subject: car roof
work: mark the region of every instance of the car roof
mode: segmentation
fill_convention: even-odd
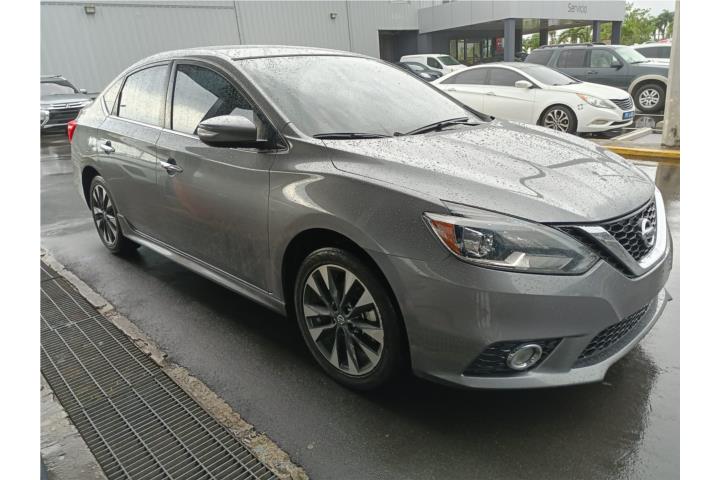
[[[574,44],[570,43],[562,44],[544,45],[537,48],[533,51],[537,50],[552,49],[566,48],[573,49],[586,48],[599,47],[616,48],[626,46],[624,45],[619,45],[607,44],[600,42],[598,43],[584,43]]]

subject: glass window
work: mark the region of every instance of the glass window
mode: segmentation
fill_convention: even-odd
[[[380,61],[365,58],[334,56],[293,56],[246,59],[235,61],[265,94],[301,131],[310,136],[325,133],[347,132],[392,135],[396,132],[405,132],[440,121],[464,117],[474,118],[470,113],[417,77],[409,75]],[[383,78],[382,85],[378,86],[378,78]]]
[[[451,66],[454,65],[460,65],[460,63],[454,58],[448,55],[438,56],[438,60],[445,65]]]
[[[523,63],[515,68],[517,68],[538,82],[548,85],[555,86],[567,85],[571,84],[580,83],[580,81],[551,68],[540,65]]]
[[[516,81],[521,80],[525,80],[525,78],[516,72],[507,69],[501,68],[490,68],[490,77],[489,84],[496,86],[510,86],[514,87]]]
[[[195,135],[199,123],[207,119],[225,115],[241,115],[255,122],[253,109],[249,103],[224,77],[213,71],[196,65],[182,64],[177,66],[173,96],[172,117],[172,130]]]
[[[614,56],[610,51],[598,49],[593,49],[590,53],[590,66],[593,68],[609,68],[612,66],[613,62],[617,61]]]
[[[657,58],[657,48],[653,47],[643,47],[639,48],[635,49],[644,56],[650,58]]]
[[[461,72],[448,79],[448,82],[441,82],[444,83],[449,83],[471,85],[484,85],[488,84],[487,80],[489,68],[471,68],[473,69],[468,69]]]
[[[431,57],[427,57],[427,62],[428,66],[439,69],[442,69],[442,66],[435,58]]]
[[[557,61],[557,66],[560,68],[580,68],[585,66],[585,60],[587,49],[582,49],[574,48],[561,51]]]
[[[113,112],[113,108],[120,88],[122,84],[122,78],[114,83],[111,87],[109,87],[103,96],[103,101],[106,107],[109,112]]]
[[[161,127],[163,117],[165,101],[167,65],[146,68],[128,76],[121,92],[117,116]]]
[[[626,46],[614,48],[614,50],[624,61],[633,64],[649,62],[649,61],[645,56],[634,49]]]
[[[69,82],[65,81],[59,81],[55,82],[41,82],[41,96],[52,95],[71,94],[78,93],[74,86],[72,86]]]
[[[524,62],[543,65],[547,65],[550,60],[554,51],[546,49],[534,49],[529,55]]]
[[[669,59],[671,55],[671,46],[659,46],[661,47],[657,47],[656,57],[654,58],[660,58]]]

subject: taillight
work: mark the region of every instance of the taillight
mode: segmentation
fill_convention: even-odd
[[[67,125],[67,135],[70,142],[72,142],[73,136],[77,126],[77,121],[75,120],[71,120]]]

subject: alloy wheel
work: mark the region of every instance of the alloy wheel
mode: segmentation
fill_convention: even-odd
[[[305,281],[303,292],[303,315],[309,334],[318,350],[331,365],[343,373],[352,376],[360,376],[371,372],[379,363],[382,355],[384,343],[384,332],[379,309],[373,297],[365,285],[351,272],[345,268],[337,265],[327,264],[319,267],[312,271]]]
[[[566,112],[560,109],[553,109],[547,112],[543,120],[543,126],[559,131],[563,132],[567,132],[570,126],[570,119]]]
[[[655,107],[659,103],[660,99],[660,92],[653,88],[648,88],[639,93],[638,100],[642,108],[647,109],[651,109]]]
[[[101,185],[96,185],[93,189],[91,197],[91,206],[93,218],[97,229],[103,241],[108,245],[113,245],[117,242],[118,236],[118,226],[116,212],[115,208],[109,195],[105,188]]]

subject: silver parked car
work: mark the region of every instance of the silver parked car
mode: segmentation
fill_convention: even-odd
[[[49,75],[45,76],[41,76],[40,83],[41,92],[40,113],[40,122],[41,130],[50,129],[57,127],[65,128],[70,121],[76,118],[82,108],[93,102],[93,98],[88,95],[86,90],[77,88],[65,78],[60,75]]]
[[[378,387],[408,367],[418,375],[447,383],[479,388],[523,388],[575,384],[602,380],[608,367],[632,349],[659,318],[668,298],[664,288],[671,268],[672,249],[661,196],[647,176],[625,160],[587,141],[540,127],[496,120],[470,109],[415,76],[379,60],[345,52],[295,47],[238,46],[178,51],[156,55],[127,68],[69,128],[77,187],[92,214],[101,241],[113,253],[126,253],[142,245],[297,321],[307,346],[321,367],[336,380],[357,390]]]

